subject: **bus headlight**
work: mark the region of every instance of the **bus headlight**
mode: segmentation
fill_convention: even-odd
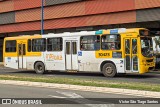
[[[122,58],[122,52],[113,52],[112,54],[112,58]]]

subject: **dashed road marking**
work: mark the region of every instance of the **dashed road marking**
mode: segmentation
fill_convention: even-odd
[[[93,101],[89,100],[78,94],[70,92],[68,92],[56,91],[57,93],[67,96],[69,98],[80,98],[82,99],[74,100],[74,101],[78,103],[82,104],[86,105],[84,106],[95,107],[113,107],[116,105],[112,104],[92,104]],[[86,104],[83,103],[88,103]]]
[[[68,98],[66,97],[56,96],[52,95],[48,95],[49,97],[56,98]]]

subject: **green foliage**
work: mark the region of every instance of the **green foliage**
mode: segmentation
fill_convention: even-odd
[[[13,80],[24,81],[39,82],[50,83],[67,84],[78,85],[87,86],[104,87],[116,88],[129,89],[140,90],[153,91],[160,92],[160,84],[154,84],[134,82],[121,82],[109,80],[103,80],[89,79],[73,78],[56,77],[40,77],[34,76],[34,77],[18,75],[0,75],[0,80]]]
[[[160,44],[160,37],[156,38],[154,38],[155,44],[156,42],[156,48],[158,44],[159,46]]]

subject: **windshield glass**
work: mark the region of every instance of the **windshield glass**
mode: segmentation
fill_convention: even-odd
[[[152,39],[147,37],[141,37],[141,51],[143,56],[146,57],[152,57],[153,55],[153,50],[152,43]]]

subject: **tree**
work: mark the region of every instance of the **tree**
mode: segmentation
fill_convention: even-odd
[[[158,54],[158,46],[160,46],[160,37],[155,37],[154,40],[156,45],[155,46],[156,50],[156,54]]]

